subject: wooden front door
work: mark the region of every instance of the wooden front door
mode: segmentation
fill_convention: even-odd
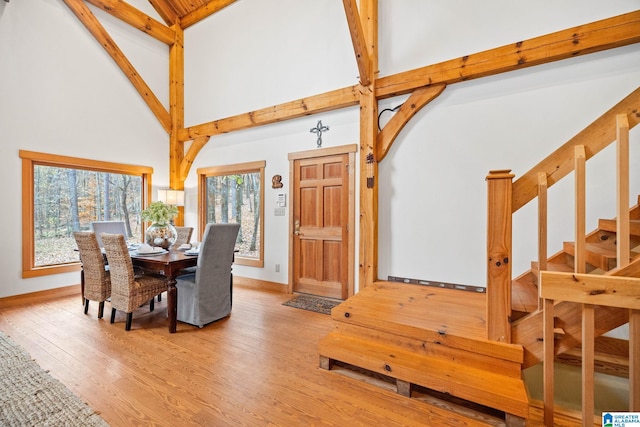
[[[353,293],[353,225],[353,196],[354,192],[353,165],[355,154],[351,152],[340,152],[340,147],[312,151],[288,157],[292,162],[292,265],[292,291],[340,299],[345,299]],[[355,151],[355,146],[347,147]],[[303,157],[311,154],[315,157]]]

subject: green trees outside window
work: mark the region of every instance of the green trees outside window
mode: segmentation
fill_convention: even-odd
[[[152,169],[147,167],[126,165],[25,151],[21,151],[20,156],[23,160],[23,221],[26,225],[23,229],[23,277],[28,277],[70,271],[69,266],[77,267],[79,260],[73,235],[74,231],[90,231],[92,221],[124,221],[129,240],[136,242],[141,239],[143,226],[140,214],[148,199]]]
[[[246,265],[263,266],[263,203],[264,161],[245,164],[199,169],[202,199],[201,214],[202,223],[201,230],[206,223],[239,223],[241,226],[236,245],[236,263]]]

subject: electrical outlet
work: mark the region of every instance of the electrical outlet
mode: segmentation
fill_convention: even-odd
[[[275,272],[280,272],[280,264],[275,264]]]
[[[276,209],[275,207],[274,214],[276,216],[284,216],[285,214],[285,208],[283,207],[277,207]]]

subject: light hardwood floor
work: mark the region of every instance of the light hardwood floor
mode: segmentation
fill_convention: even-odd
[[[317,342],[333,328],[330,316],[283,306],[289,295],[246,287],[235,286],[233,311],[229,317],[201,329],[179,322],[177,334],[167,333],[166,296],[151,314],[145,306],[135,312],[131,332],[124,331],[124,315],[119,313],[113,325],[109,323],[110,304],[106,303],[104,320],[96,319],[97,304],[92,302],[88,315],[84,315],[79,295],[45,300],[21,299],[26,305],[4,307],[0,313],[0,329],[25,348],[37,362],[99,412],[111,426],[384,426],[475,426],[498,425],[495,420],[467,418],[420,399],[403,397],[391,390],[318,367]]]

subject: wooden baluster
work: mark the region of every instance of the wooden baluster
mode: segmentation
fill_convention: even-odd
[[[580,145],[574,147],[575,157],[575,242],[574,269],[575,273],[586,273],[586,268],[585,253],[586,241],[586,158],[584,146]]]
[[[634,412],[640,411],[640,325],[640,310],[636,309],[630,310],[629,327],[629,411]]]
[[[514,175],[508,170],[494,170],[486,177],[488,185],[488,220],[487,257],[488,261],[487,274],[487,307],[486,311],[487,331],[487,339],[492,340],[511,343],[511,285],[512,273],[511,269],[512,241],[512,182]]]
[[[629,264],[630,246],[629,215],[629,122],[626,114],[620,114],[616,116],[617,137],[616,151],[617,173],[617,218],[616,225],[617,267],[622,268]]]
[[[583,426],[593,426],[594,412],[594,351],[595,329],[595,306],[590,304],[583,304],[582,311],[582,414]]]
[[[548,186],[546,173],[542,172],[538,174],[538,284],[540,280],[540,272],[547,269],[547,243],[548,225],[547,221],[548,217],[547,212],[548,212],[547,203]],[[539,298],[538,305],[539,310],[543,308],[543,303],[542,298]]]
[[[616,118],[616,131],[617,193],[617,216],[616,227],[617,267],[622,268],[629,264],[630,244],[629,217],[629,122],[626,114],[618,114]],[[640,310],[630,310],[629,329],[629,411],[640,411],[640,368],[636,359],[640,356],[640,341],[636,338],[640,331]]]
[[[550,299],[543,299],[544,303],[543,322],[543,391],[544,413],[544,426],[553,426],[554,412],[554,365],[555,353],[554,330],[554,301]],[[542,289],[543,273],[540,271],[539,282],[539,290]]]

